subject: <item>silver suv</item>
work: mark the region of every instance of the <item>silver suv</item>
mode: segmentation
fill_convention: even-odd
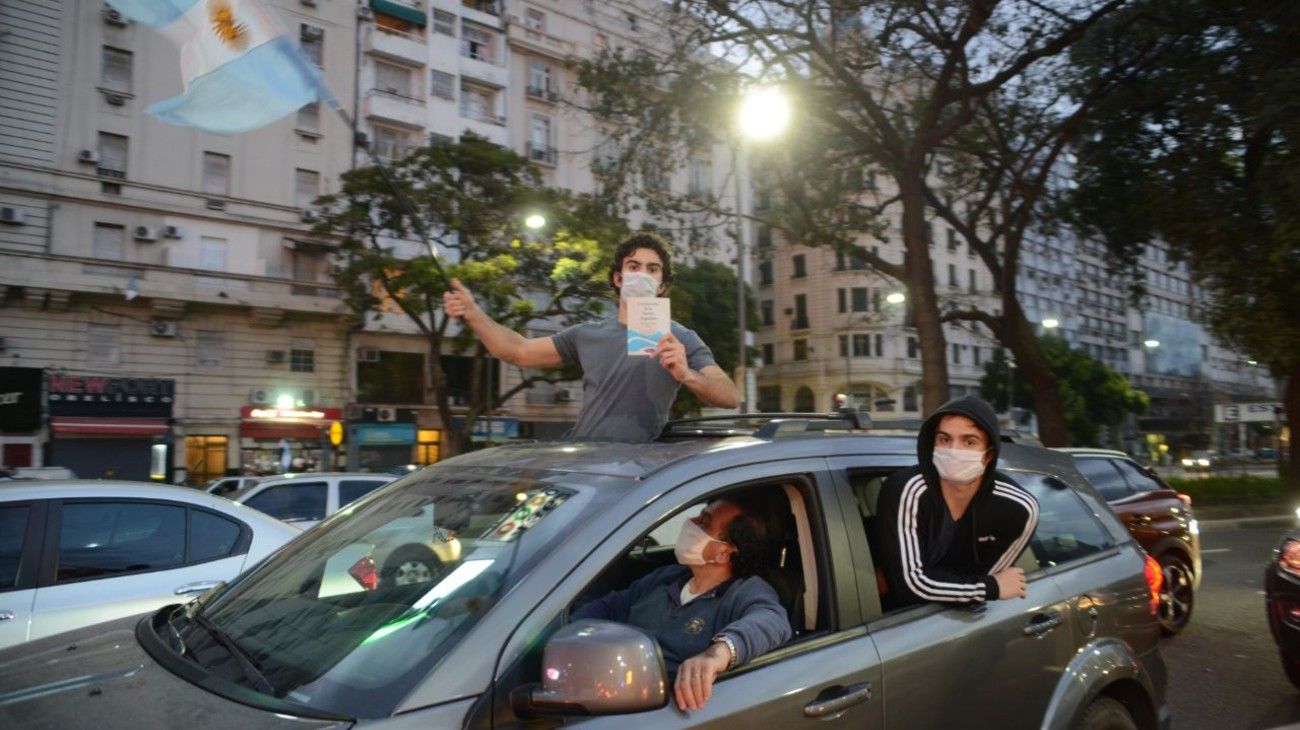
[[[0,726],[88,727],[107,716],[131,716],[135,727],[323,727],[348,722],[383,728],[485,727],[791,727],[803,721],[844,728],[1166,728],[1170,722],[1153,595],[1144,553],[1063,453],[1005,444],[1000,467],[1037,496],[1042,518],[1027,556],[1028,598],[969,608],[929,604],[884,612],[867,539],[874,489],[886,474],[915,463],[915,438],[854,432],[841,421],[772,421],[747,436],[724,436],[706,427],[678,440],[646,444],[520,444],[471,453],[416,472],[332,517],[226,588],[188,604],[38,642],[0,655]],[[663,665],[652,640],[634,629],[569,621],[569,610],[674,559],[659,527],[712,498],[742,489],[765,500],[772,559],[764,575],[783,601],[795,635],[788,644],[720,677],[705,708],[687,715],[668,702]],[[396,525],[407,543],[456,545],[427,581],[383,581],[366,549]]]

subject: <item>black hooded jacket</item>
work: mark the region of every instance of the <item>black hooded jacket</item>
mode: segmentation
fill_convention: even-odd
[[[998,585],[992,574],[1014,565],[1028,544],[1038,522],[1038,506],[1034,497],[1005,475],[996,471],[1000,449],[1000,436],[996,415],[990,406],[979,398],[968,396],[948,402],[926,419],[919,432],[917,445],[919,465],[891,474],[881,490],[871,528],[872,546],[876,564],[883,568],[888,587],[887,606],[896,607],[926,601],[970,603],[999,599]],[[970,545],[939,545],[947,506],[941,492],[939,475],[932,459],[938,422],[945,416],[957,414],[970,418],[986,433],[993,457],[966,512],[972,520]]]

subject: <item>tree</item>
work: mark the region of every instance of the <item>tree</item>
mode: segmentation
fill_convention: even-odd
[[[1081,146],[1077,194],[1072,199],[1075,225],[1104,239],[1120,267],[1133,272],[1145,244],[1158,237],[1166,242],[1172,259],[1186,262],[1194,280],[1206,294],[1200,315],[1215,335],[1267,367],[1285,384],[1286,419],[1292,435],[1300,432],[1300,209],[1295,204],[1300,186],[1300,44],[1296,44],[1300,5],[1252,0],[1198,0],[1187,2],[1145,0],[1131,9],[1132,23],[1106,25],[1075,53],[1078,65],[1096,75],[1110,58],[1153,36],[1163,40],[1163,50],[1142,75],[1105,103],[1087,128],[1086,143]],[[1293,447],[1282,474],[1293,492],[1300,496],[1300,452]],[[1139,279],[1135,297],[1145,292]]]
[[[675,267],[675,280],[670,291],[673,319],[696,332],[712,351],[715,361],[724,372],[733,373],[738,363],[738,323],[736,315],[736,276],[733,270],[721,264],[707,260],[702,260],[693,265]],[[673,414],[680,416],[698,414],[702,404],[689,389],[681,388],[672,407]],[[751,322],[755,319],[755,306],[746,291],[747,316]]]
[[[976,119],[979,108],[1005,89],[1033,89],[1050,81],[1056,59],[1095,24],[1126,4],[1127,0],[1083,0],[1046,4],[1031,0],[941,4],[899,1],[864,3],[811,0],[778,3],[677,0],[665,25],[673,30],[672,51],[656,58],[610,50],[583,65],[579,79],[589,93],[589,108],[608,123],[622,154],[614,157],[607,192],[625,191],[654,164],[678,164],[714,134],[729,130],[729,105],[741,83],[731,68],[697,53],[700,47],[720,48],[725,59],[767,81],[781,81],[797,98],[800,112],[795,138],[760,159],[762,183],[775,193],[772,208],[755,217],[779,229],[790,242],[833,246],[904,283],[921,350],[923,411],[935,410],[949,395],[942,305],[934,284],[929,216],[942,194],[934,165]],[[891,206],[900,209],[904,260],[887,260],[855,244],[860,236],[886,236],[880,214]],[[994,333],[1016,348],[1033,348],[1018,307],[1009,307]],[[1022,357],[1050,402],[1051,373],[1026,349]],[[1059,98],[1021,94],[1020,103],[1041,109],[1060,104]],[[888,191],[876,194],[869,180],[877,169],[893,182]],[[1015,275],[1013,258],[995,272],[1003,282]],[[987,182],[1003,186],[1019,184],[1014,178],[990,175]],[[1007,245],[985,257],[1015,256],[1017,248]],[[1053,444],[1065,438],[1058,428],[1046,435]]]
[[[1101,428],[1117,428],[1127,413],[1144,413],[1150,400],[1142,391],[1133,389],[1126,379],[1083,351],[1070,348],[1067,342],[1058,336],[1039,337],[1039,348],[1059,383],[1059,395],[1071,443],[1084,446],[1099,446]],[[1037,394],[1010,364],[1005,352],[999,350],[985,366],[985,374],[980,383],[981,394],[1000,411],[1007,410],[1008,389],[1013,393],[1012,401],[1017,407],[1034,408]]]
[[[493,360],[468,329],[451,322],[440,307],[450,277],[459,277],[475,294],[484,310],[496,321],[521,333],[538,319],[567,324],[598,312],[607,302],[608,245],[624,233],[621,222],[606,215],[595,202],[542,187],[539,174],[526,158],[468,133],[458,143],[424,146],[386,167],[362,167],[344,174],[340,193],[317,200],[322,218],[315,231],[338,239],[345,263],[335,275],[358,326],[385,313],[401,313],[426,340],[428,379],[444,430],[444,449],[452,455],[466,450],[475,421],[515,394],[541,381],[556,382],[578,377],[573,371],[524,372],[518,383],[498,394],[488,392]],[[464,418],[455,428],[446,356],[455,353],[471,357]],[[522,219],[533,211],[545,211],[550,234],[525,235]]]

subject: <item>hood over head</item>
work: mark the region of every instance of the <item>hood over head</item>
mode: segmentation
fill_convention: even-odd
[[[935,433],[942,418],[949,415],[961,415],[971,419],[985,432],[989,442],[992,458],[982,477],[979,492],[983,493],[991,490],[1000,453],[1001,441],[997,415],[989,404],[977,396],[964,396],[949,401],[935,411],[924,421],[918,434],[917,451],[920,467],[928,482],[933,485],[939,484],[939,476],[932,459],[934,450]]]

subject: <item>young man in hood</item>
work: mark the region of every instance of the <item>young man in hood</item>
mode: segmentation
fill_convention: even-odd
[[[877,564],[883,568],[887,588],[885,608],[895,608],[926,601],[972,603],[1025,596],[1026,582],[1024,571],[1014,565],[1027,546],[1038,522],[1038,505],[1033,496],[996,469],[1000,448],[1000,436],[995,412],[981,399],[971,396],[951,400],[925,420],[917,440],[919,464],[890,476],[880,492],[872,525],[873,551]]]

